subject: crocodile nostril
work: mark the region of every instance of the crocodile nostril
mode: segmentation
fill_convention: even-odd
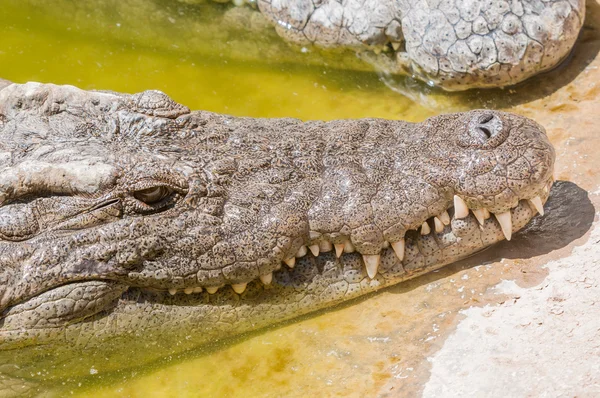
[[[492,133],[487,127],[483,126],[479,126],[477,129],[484,135],[486,139],[487,139],[491,138],[493,134]]]
[[[460,145],[475,147],[475,148],[488,149],[498,146],[507,138],[509,132],[508,127],[504,125],[504,121],[501,113],[496,113],[492,111],[477,111],[472,114],[468,114],[468,118],[466,121],[466,126],[465,136],[460,138]]]
[[[483,115],[480,119],[480,124],[485,124],[491,122],[494,117],[494,115],[490,114],[485,114],[487,115]]]

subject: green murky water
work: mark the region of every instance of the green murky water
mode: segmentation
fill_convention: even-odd
[[[313,51],[306,54],[281,42],[270,26],[249,9],[232,9],[225,5],[211,4],[191,6],[174,1],[131,0],[125,1],[62,0],[56,1],[0,0],[0,76],[16,82],[35,81],[72,84],[85,89],[103,89],[124,92],[136,92],[147,89],[159,89],[193,109],[203,109],[237,115],[273,117],[296,117],[304,119],[330,119],[354,117],[380,117],[418,120],[430,115],[431,111],[388,89],[374,73],[352,71],[338,66],[355,66],[359,60],[352,54],[326,56]],[[231,22],[242,19],[241,25]]]

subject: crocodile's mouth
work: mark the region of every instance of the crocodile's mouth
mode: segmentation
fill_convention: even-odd
[[[305,257],[309,259],[323,257],[335,262],[344,270],[345,297],[362,294],[361,285],[374,282],[380,287],[388,286],[417,275],[426,273],[473,254],[503,239],[510,240],[513,233],[526,225],[537,213],[544,215],[543,205],[546,201],[553,181],[549,179],[536,197],[520,199],[514,207],[504,213],[493,214],[484,208],[471,208],[456,194],[445,210],[438,215],[425,220],[416,228],[408,231],[403,239],[393,242],[387,242],[379,255],[366,255],[358,253],[350,240],[331,239],[321,236],[320,240],[310,239],[292,256],[287,258],[274,270],[255,279],[231,284],[209,284],[191,283],[184,286],[166,286],[126,275],[116,278],[103,279],[95,278],[73,281],[45,291],[6,309],[0,318],[1,330],[10,330],[14,327],[42,328],[56,327],[88,318],[113,307],[123,293],[132,288],[148,292],[161,298],[162,302],[172,305],[187,304],[189,300],[207,303],[222,301],[231,295],[253,300],[263,293],[278,294],[279,290],[298,289],[309,292],[314,281],[306,278],[306,266],[297,267],[298,260],[306,265]],[[48,311],[54,315],[48,318]]]
[[[394,242],[385,241],[383,252],[375,255],[361,254],[364,269],[356,271],[371,279],[375,279],[381,271],[382,259],[388,251],[394,254],[396,259],[407,271],[431,267],[436,263],[449,263],[440,258],[431,254],[448,251],[448,258],[457,259],[452,251],[460,250],[457,246],[470,249],[466,255],[476,252],[501,239],[511,240],[512,234],[523,227],[537,213],[544,215],[543,206],[547,199],[553,182],[552,177],[544,186],[539,195],[518,201],[516,206],[505,212],[493,214],[483,207],[473,209],[459,196],[455,194],[447,209],[437,216],[426,219],[415,229],[408,230],[404,238]],[[284,259],[282,263],[275,271],[260,275],[258,279],[239,283],[214,285],[194,284],[182,287],[154,287],[145,285],[145,287],[164,292],[174,296],[180,294],[191,295],[205,292],[212,296],[223,288],[230,287],[236,294],[243,294],[250,283],[259,283],[265,286],[271,285],[274,280],[279,280],[278,273],[293,273],[297,260],[307,255],[317,256],[332,252],[338,260],[342,255],[356,252],[354,245],[349,239],[318,236],[303,245],[294,255]],[[472,225],[478,225],[477,231],[472,231]],[[423,262],[419,263],[419,257],[423,257]]]

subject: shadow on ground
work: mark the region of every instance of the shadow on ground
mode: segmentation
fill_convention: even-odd
[[[595,216],[595,208],[590,200],[587,192],[571,182],[563,181],[558,181],[553,185],[550,197],[545,206],[545,217],[537,216],[524,228],[516,234],[514,240],[510,242],[503,241],[498,246],[498,254],[505,258],[530,258],[563,248],[589,231]]]

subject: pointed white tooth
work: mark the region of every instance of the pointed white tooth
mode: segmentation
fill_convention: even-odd
[[[401,240],[391,243],[391,245],[396,255],[400,261],[402,261],[404,257],[405,247],[405,241],[406,240],[402,239]]]
[[[380,262],[380,255],[363,255],[363,259],[365,264],[367,273],[370,279],[374,279],[377,273]]]
[[[382,248],[385,249],[389,248],[390,246],[390,245],[389,241],[384,241],[382,245]]]
[[[261,275],[260,274],[260,279],[263,284],[265,285],[269,285],[272,281],[272,273],[267,273],[269,274]]]
[[[295,264],[295,257],[290,257],[292,258],[285,259],[284,261],[289,268],[294,268]]]
[[[469,214],[469,210],[466,203],[462,198],[457,195],[454,195],[455,218],[460,219],[467,217]]]
[[[338,258],[342,255],[344,248],[344,243],[337,243],[339,244],[334,244],[336,255],[337,259]]]
[[[501,227],[503,233],[506,239],[509,241],[511,240],[512,232],[512,224],[511,213],[510,211],[506,211],[506,212],[495,214],[495,216],[499,223]]]
[[[168,291],[170,295],[174,295],[177,294],[177,289],[175,288],[169,288]]]
[[[188,295],[193,293],[193,287],[188,287],[184,288],[184,293]]]
[[[485,208],[482,209],[484,214],[484,219],[488,220],[491,216],[490,211]]]
[[[477,209],[477,210],[473,210],[473,212],[480,225],[484,225],[485,221],[484,209]]]
[[[544,214],[544,210],[541,198],[538,196],[537,196],[532,199],[529,200],[529,201],[539,213],[539,214],[543,216]]]
[[[208,286],[210,287],[206,287],[206,289],[209,294],[213,294],[217,292],[219,288],[218,286]]]
[[[311,252],[315,257],[319,255],[319,245],[310,245],[309,248]]]
[[[450,218],[450,217],[447,211],[445,211],[440,214],[439,218],[442,222],[445,225],[449,225],[451,221]]]
[[[347,253],[352,253],[355,251],[355,247],[354,246],[351,242],[350,240],[349,240],[344,243],[344,252]]]
[[[400,47],[401,43],[399,42],[392,42],[392,46],[395,51],[397,51]]]
[[[319,243],[319,246],[320,252],[327,252],[331,251],[333,247],[332,246],[331,242],[324,240]]]
[[[295,257],[298,258],[305,256],[307,253],[307,247],[305,246],[301,246],[297,253],[296,253]]]
[[[238,294],[242,294],[245,290],[247,285],[247,283],[240,283],[238,284],[232,284],[231,286],[234,291]]]
[[[193,289],[193,293],[201,293],[203,290],[203,288],[201,287],[194,287]]]
[[[428,223],[424,221],[421,227],[421,235],[428,235],[431,231],[431,230]]]
[[[435,231],[438,233],[442,232],[444,228],[444,224],[443,223],[438,217],[434,217],[434,221]]]
[[[378,55],[381,53],[381,49],[380,47],[376,47],[372,50]]]

